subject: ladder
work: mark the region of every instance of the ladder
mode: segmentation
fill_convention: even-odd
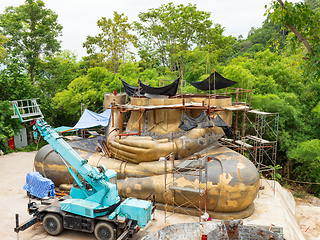
[[[43,115],[38,104],[36,100],[40,98],[32,98],[34,99],[29,99],[17,100],[11,101],[12,105],[13,115],[12,114],[11,118],[19,118],[21,122],[26,122],[31,121],[36,118],[37,119],[43,119]]]

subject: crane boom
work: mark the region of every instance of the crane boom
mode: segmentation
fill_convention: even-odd
[[[83,159],[51,126],[44,121],[41,113],[40,118],[31,121],[34,131],[34,137],[37,138],[38,132],[52,147],[66,165],[68,170],[75,180],[70,192],[70,196],[66,196],[64,199],[43,201],[40,205],[33,202],[28,203],[28,208],[29,214],[33,214],[33,218],[20,225],[16,222],[15,232],[23,231],[37,222],[43,222],[44,227],[47,232],[52,235],[56,235],[60,234],[63,228],[87,232],[94,232],[96,237],[100,240],[105,239],[109,240],[113,239],[118,235],[121,240],[127,239],[141,228],[146,226],[151,219],[151,215],[155,209],[155,199],[153,196],[153,204],[148,201],[132,198],[128,198],[122,202],[118,194],[117,183],[117,173],[113,170],[107,169],[104,165],[96,166],[89,165],[87,159]],[[36,102],[33,98],[32,101],[21,100],[12,102],[14,113],[13,118],[20,118],[21,122],[29,121],[30,117],[38,115],[40,110]],[[27,107],[22,104],[18,108],[18,102],[27,102]],[[23,118],[28,116],[28,121]],[[20,114],[20,110],[25,114]],[[39,109],[34,112],[33,109]],[[29,106],[29,102],[33,103]]]
[[[33,129],[38,130],[41,135],[52,147],[56,153],[60,156],[67,166],[68,170],[75,180],[76,184],[73,185],[70,195],[73,199],[61,203],[61,209],[67,211],[77,214],[89,217],[95,217],[100,216],[111,210],[115,209],[120,202],[120,198],[118,194],[116,182],[116,172],[113,170],[108,170],[102,165],[96,167],[89,165],[87,160],[82,158],[55,130],[42,119],[38,119],[34,122]]]

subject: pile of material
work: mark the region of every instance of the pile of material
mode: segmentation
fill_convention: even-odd
[[[233,221],[224,221],[220,223],[183,223],[171,225],[164,228],[154,233],[148,235],[143,238],[143,240],[159,239],[160,240],[164,239],[179,240],[196,239],[219,240],[249,240],[247,239],[256,240],[265,240],[269,239],[276,240],[284,240],[284,238],[280,235],[271,231],[256,227],[243,225],[242,220],[235,220]]]
[[[56,196],[56,194],[54,188],[54,184],[52,180],[47,178],[45,178],[38,172],[31,172],[27,174],[26,178],[26,182],[23,188],[23,189],[27,191],[27,194],[42,199],[45,197],[52,196]]]

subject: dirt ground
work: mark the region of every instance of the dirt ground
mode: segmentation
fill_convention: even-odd
[[[33,160],[36,152],[20,152],[6,155],[0,157],[0,214],[1,218],[0,223],[0,240],[8,240],[17,239],[17,235],[14,231],[15,223],[15,214],[19,212],[19,221],[22,223],[31,217],[27,212],[27,204],[29,200],[23,187],[24,186],[27,173],[33,171]],[[94,234],[80,232],[68,230],[64,230],[57,238],[46,233],[41,224],[37,224],[24,231],[19,233],[19,240],[35,240],[42,239],[51,240],[64,239],[69,240],[73,239],[82,240],[96,240]],[[155,219],[146,228],[139,232],[134,236],[133,240],[137,240],[151,232],[153,232],[166,226],[179,222],[194,222],[198,220],[198,217],[194,217],[177,214],[172,217],[165,218],[164,212],[156,210],[155,215]],[[165,219],[167,223],[163,223]]]
[[[317,198],[312,198],[316,200],[315,201],[311,200],[294,199],[296,200],[296,218],[301,230],[306,240],[320,240],[320,200]]]
[[[20,217],[19,218],[20,224],[30,218],[30,215],[26,212],[28,200],[26,193],[22,188],[24,184],[27,173],[33,171],[33,160],[36,152],[20,152],[18,153],[12,153],[4,156],[0,156],[0,214],[1,218],[0,223],[0,240],[6,240],[17,239],[17,235],[14,231],[15,223],[15,214],[19,213]],[[307,240],[320,240],[320,207],[313,206],[309,202],[297,199],[296,204],[296,218],[303,234]],[[66,239],[77,239],[82,240],[86,239],[91,240],[95,239],[94,235],[65,229],[59,237],[54,237],[47,234],[40,223],[24,231],[19,233],[19,240],[27,240],[45,239],[49,240]],[[149,232],[153,232],[168,225],[180,222],[193,222],[198,220],[198,217],[193,217],[176,214],[173,216],[165,218],[163,211],[159,211],[157,210],[155,214],[156,219],[143,230],[135,235],[134,240],[141,239],[141,236],[145,236]]]

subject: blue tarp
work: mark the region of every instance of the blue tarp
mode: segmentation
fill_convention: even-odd
[[[61,126],[53,129],[59,133],[62,132],[68,131],[72,132],[70,131],[77,131],[71,127],[65,126]]]
[[[105,127],[108,126],[111,113],[111,109],[107,109],[107,110],[100,114],[95,113],[87,109],[86,108],[80,119],[77,123],[73,128],[76,129],[82,129],[89,128],[97,126],[101,126]]]
[[[54,183],[49,179],[45,178],[38,172],[31,172],[27,174],[26,178],[26,182],[23,188],[24,190],[28,191],[32,195],[42,199],[45,197],[50,196],[56,196],[54,188]]]

